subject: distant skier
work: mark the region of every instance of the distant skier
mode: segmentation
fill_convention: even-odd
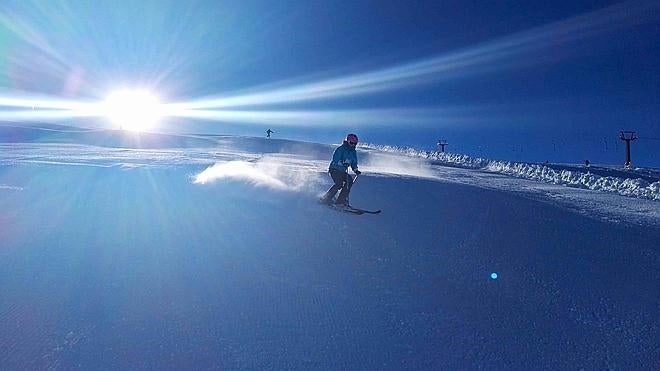
[[[349,195],[353,182],[353,178],[348,173],[349,165],[356,175],[362,174],[358,169],[358,165],[357,154],[355,149],[358,143],[358,137],[354,134],[348,134],[342,145],[335,150],[328,170],[334,184],[321,199],[321,203],[331,204],[337,192],[341,190],[334,204],[342,206],[349,206]]]
[[[269,128],[266,132],[267,136],[265,137],[270,138],[271,138],[271,133],[273,133],[275,132],[270,129]]]

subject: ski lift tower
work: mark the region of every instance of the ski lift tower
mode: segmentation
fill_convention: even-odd
[[[439,140],[437,144],[438,147],[440,147],[442,153],[446,152],[445,151],[445,146],[448,145],[447,141],[445,140]]]
[[[621,131],[620,134],[620,139],[626,142],[626,157],[625,168],[630,168],[631,166],[631,159],[630,142],[634,140],[638,139],[634,131]]]

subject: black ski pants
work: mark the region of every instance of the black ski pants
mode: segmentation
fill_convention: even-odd
[[[329,173],[334,183],[332,187],[329,189],[324,197],[325,200],[329,202],[331,201],[339,190],[341,190],[338,197],[336,201],[337,204],[341,204],[348,203],[349,195],[353,182],[353,178],[346,172],[334,169],[330,169]]]

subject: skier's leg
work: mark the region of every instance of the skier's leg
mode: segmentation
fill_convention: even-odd
[[[329,173],[334,183],[322,198],[321,201],[325,203],[331,203],[337,192],[342,188],[344,181],[344,177],[342,176],[343,172],[338,171],[334,170],[330,170]]]
[[[349,204],[349,195],[353,182],[353,178],[349,175],[347,173],[343,173],[345,177],[345,183],[341,190],[340,194],[337,198],[336,204],[347,205]]]

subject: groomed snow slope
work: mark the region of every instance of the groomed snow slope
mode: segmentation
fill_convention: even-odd
[[[316,204],[317,196],[330,185],[325,170],[333,146],[253,138],[218,137],[213,148],[154,148],[141,150],[80,145],[14,143],[2,145],[0,159],[0,363],[9,369],[455,369],[477,368],[494,369],[652,369],[657,362],[659,257],[657,216],[643,217],[640,209],[592,214],[589,210],[627,197],[539,183],[466,169],[449,168],[395,153],[360,150],[362,175],[350,198],[356,206],[384,209],[382,214],[357,216],[339,213]],[[648,208],[657,208],[657,200],[633,199]]]
[[[480,158],[474,158],[466,155],[428,151],[422,151],[411,148],[403,148],[388,146],[367,144],[363,147],[386,152],[390,152],[428,159],[435,163],[445,165],[471,169],[476,169],[509,175],[521,178],[605,192],[617,193],[626,196],[660,201],[660,171],[656,169],[645,169],[641,168],[626,170],[595,166],[589,167],[584,167],[550,164],[539,164],[503,161]]]

